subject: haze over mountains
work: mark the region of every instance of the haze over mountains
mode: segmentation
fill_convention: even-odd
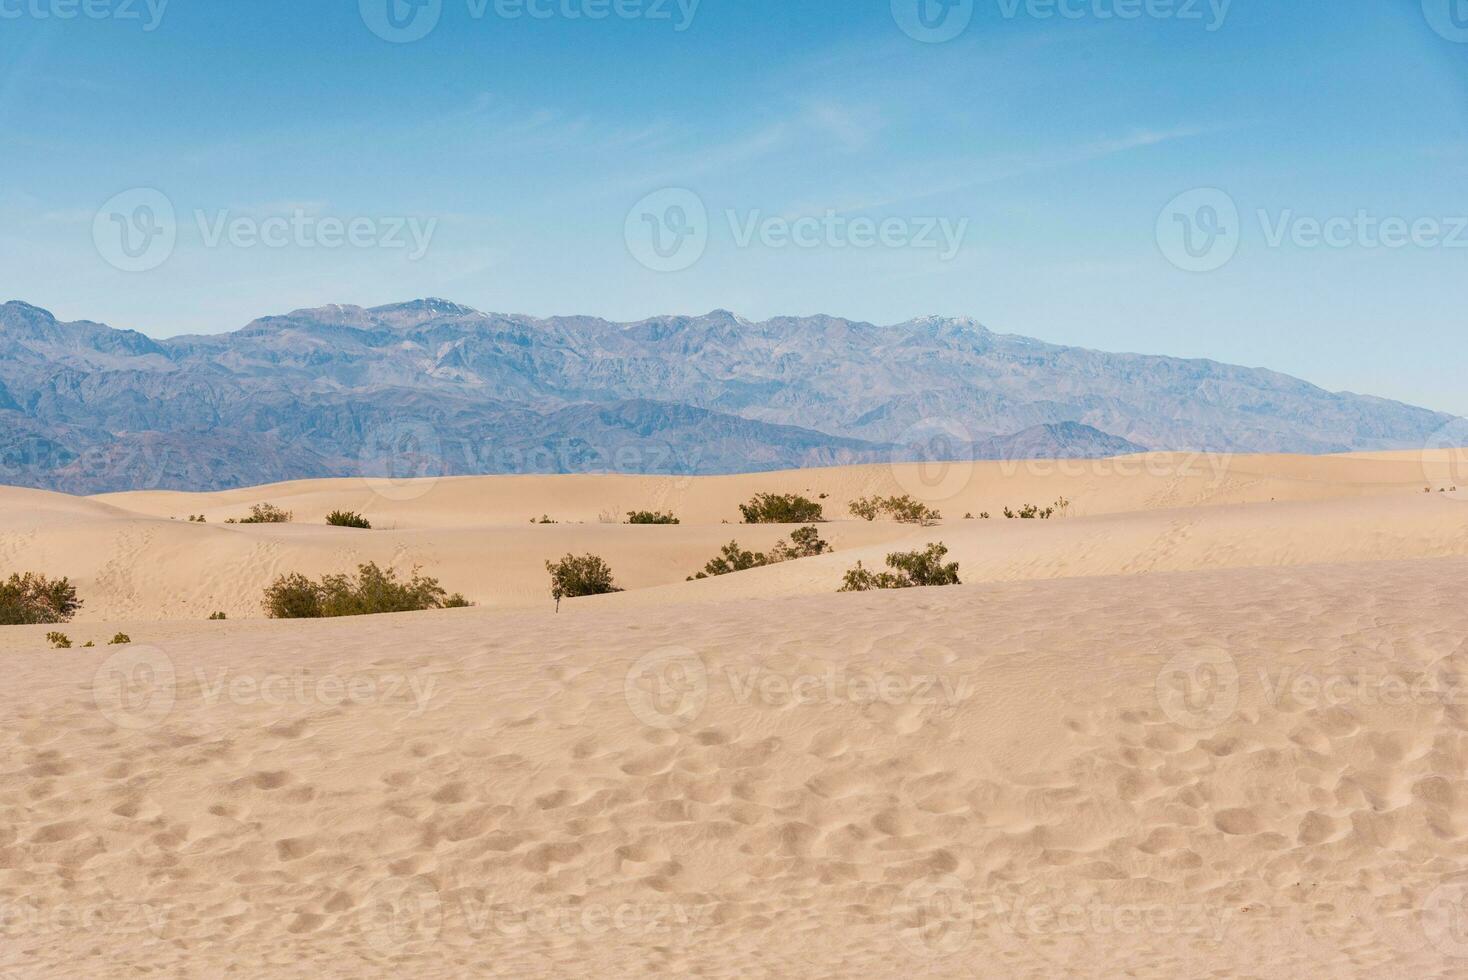
[[[369,309],[339,305],[262,318],[233,333],[161,340],[87,321],[63,324],[38,307],[12,301],[0,309],[0,483],[86,493],[145,488],[212,490],[306,477],[543,472],[711,473],[930,458],[1008,459],[1109,456],[1151,449],[1314,453],[1422,447],[1454,417],[1380,398],[1325,390],[1280,373],[1201,360],[1098,352],[994,333],[968,319],[925,318],[887,327],[823,316],[750,322],[726,311],[621,324],[588,317],[540,318],[483,313],[439,299]]]

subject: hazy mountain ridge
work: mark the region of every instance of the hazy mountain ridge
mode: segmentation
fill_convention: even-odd
[[[1384,399],[1326,391],[1284,374],[1205,361],[1098,352],[994,333],[971,320],[928,317],[888,327],[824,316],[751,322],[725,311],[620,324],[589,317],[536,318],[482,313],[440,299],[373,308],[333,306],[262,318],[233,333],[161,340],[91,322],[61,323],[44,310],[17,301],[0,306],[0,482],[85,492],[141,487],[213,489],[280,479],[361,474],[627,471],[705,473],[960,455],[988,458],[1113,455],[1146,449],[1325,452],[1420,446],[1452,417]]]

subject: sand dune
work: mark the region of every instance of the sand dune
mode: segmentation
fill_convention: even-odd
[[[729,538],[766,548],[791,529],[722,524],[756,490],[824,493],[831,517],[860,493],[915,492],[913,473],[879,467],[721,478],[474,478],[391,489],[322,481],[203,495],[148,492],[87,499],[0,489],[0,567],[72,575],[89,606],[67,630],[79,641],[129,632],[130,646],[47,651],[44,626],[0,628],[8,679],[0,718],[0,979],[89,976],[454,977],[1468,977],[1468,902],[1468,501],[1452,459],[1380,454],[1328,458],[1252,457],[1187,472],[1122,472],[1106,460],[1079,474],[978,464],[926,496],[947,515],[937,527],[839,520],[820,526],[838,553],[699,582],[683,580]],[[363,560],[422,566],[481,607],[350,620],[287,622],[258,619],[258,592],[275,573],[339,571]],[[847,567],[943,540],[965,585],[859,596],[834,593]],[[630,592],[549,606],[542,560],[569,551],[604,554]],[[266,500],[296,511],[295,524],[245,527],[220,522]],[[637,507],[677,510],[679,527],[603,525],[598,518]],[[1048,521],[1004,521],[999,508],[1070,497],[1069,515]],[[338,507],[367,511],[378,531],[324,528],[323,514]],[[540,512],[571,523],[530,526]]]
[[[1424,463],[1415,453],[1365,457],[1213,457],[1161,454],[1111,460],[864,467],[694,479],[667,477],[481,477],[389,485],[357,480],[311,481],[211,494],[144,492],[80,499],[31,491],[0,490],[0,566],[72,577],[86,601],[79,622],[203,619],[220,610],[233,619],[259,616],[261,591],[279,574],[296,571],[311,575],[348,571],[368,560],[407,572],[415,565],[485,608],[541,608],[549,602],[544,562],[570,552],[593,552],[606,558],[629,593],[603,601],[633,604],[832,592],[856,560],[881,568],[886,553],[943,541],[967,582],[1468,555],[1468,491],[1424,494]],[[790,528],[739,526],[738,504],[762,490],[822,496],[830,522],[820,528],[838,554],[709,582],[682,584],[731,540],[764,551],[789,533]],[[927,500],[946,516],[939,528],[853,521],[846,505],[857,496],[906,492]],[[262,501],[293,511],[296,522],[286,525],[225,525]],[[1004,521],[1002,510],[1069,499],[1063,520]],[[614,525],[632,509],[672,510],[684,523],[674,528]],[[358,510],[374,521],[370,532],[324,527],[325,515],[335,509]],[[542,514],[564,523],[531,526],[530,518]],[[1428,462],[1451,477],[1446,456]],[[208,524],[187,522],[202,513]]]
[[[1459,690],[1468,624],[1460,590],[1468,562],[1462,558],[1291,569],[1256,569],[1119,577],[961,587],[904,594],[810,597],[548,615],[471,610],[313,624],[170,624],[178,633],[156,646],[15,658],[0,724],[0,895],[11,911],[0,967],[20,976],[467,976],[1411,977],[1461,975],[1467,949],[1446,914],[1462,896],[1467,834],[1468,697]]]

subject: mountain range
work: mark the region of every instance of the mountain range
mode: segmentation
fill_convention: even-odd
[[[427,299],[382,307],[330,306],[261,318],[234,332],[160,339],[88,321],[63,323],[41,308],[15,301],[0,306],[0,483],[84,493],[146,488],[208,490],[309,477],[551,472],[713,473],[933,458],[1007,459],[1112,456],[1151,449],[1315,453],[1421,447],[1454,417],[1382,398],[1328,391],[1287,375],[1204,360],[1098,352],[992,332],[970,319],[928,317],[886,327],[822,315],[751,322],[726,311],[616,323],[589,317],[538,318],[480,312],[445,300]]]

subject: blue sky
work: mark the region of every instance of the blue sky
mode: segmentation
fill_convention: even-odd
[[[381,37],[388,0],[251,1],[0,0],[0,295],[44,305],[65,319],[90,318],[160,336],[233,329],[260,315],[335,302],[374,305],[432,294],[491,311],[636,317],[727,308],[751,317],[824,312],[886,324],[929,313],[972,316],[996,330],[1103,349],[1206,357],[1281,370],[1332,388],[1371,392],[1468,415],[1468,0],[963,0],[924,35],[913,0],[488,0],[424,0],[442,9],[399,7],[400,22],[427,35],[401,44]],[[170,234],[131,259],[106,237],[161,229],[158,194],[171,210]],[[671,255],[665,272],[648,245],[654,232]],[[1333,245],[1320,244],[1313,222],[1329,223]]]

